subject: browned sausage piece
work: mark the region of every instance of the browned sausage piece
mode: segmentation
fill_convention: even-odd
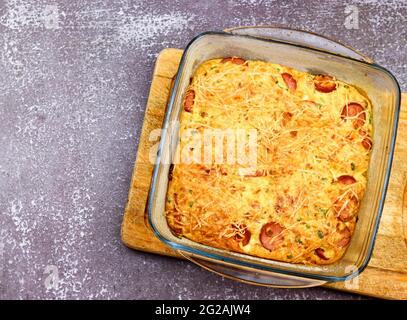
[[[194,90],[190,90],[188,91],[187,91],[184,102],[184,110],[187,112],[192,112],[195,97],[195,93]]]
[[[243,59],[238,57],[226,57],[228,58],[223,58],[221,61],[221,63],[231,62],[231,63],[239,65],[242,65],[247,61]]]
[[[372,142],[370,138],[371,137],[366,136],[368,137],[365,137],[362,141],[362,145],[366,150],[370,150],[372,146]]]
[[[360,130],[359,132],[360,134],[363,138],[362,142],[362,146],[368,151],[372,148],[372,141],[370,137],[364,130]]]
[[[262,228],[260,234],[260,242],[262,243],[263,247],[271,251],[277,249],[279,245],[283,242],[283,238],[281,234],[283,230],[283,227],[279,224],[275,222],[270,222],[262,226]]]
[[[293,116],[293,114],[289,112],[283,112],[282,116],[283,115],[282,123],[285,127],[292,118]]]
[[[281,75],[288,88],[292,91],[295,91],[297,87],[297,82],[293,77],[291,74],[287,73],[282,73]]]
[[[336,88],[336,83],[333,78],[333,77],[326,75],[317,75],[314,79],[314,85],[316,90],[323,93],[328,93],[334,91]]]
[[[326,257],[325,254],[325,250],[321,248],[317,248],[315,251],[315,254],[320,258],[324,260],[328,260],[330,259]]]
[[[356,179],[352,176],[348,175],[343,175],[339,177],[337,178],[339,179],[337,179],[339,183],[344,185],[348,185],[356,183]]]
[[[366,117],[363,106],[358,103],[352,103],[354,102],[347,104],[343,109],[341,114],[341,118],[346,121],[348,117],[349,118],[352,118],[357,117],[357,118],[353,120],[353,125],[355,129],[357,129],[363,126],[365,122],[366,118]]]
[[[238,227],[232,224],[232,228],[233,228],[237,230],[242,230],[243,228],[243,232],[241,233],[236,233],[233,238],[235,240],[242,243],[242,246],[246,246],[249,242],[251,237],[251,233],[247,228],[245,224],[242,224]]]
[[[336,213],[337,213],[339,220],[346,222],[352,220],[356,213],[359,205],[359,202],[357,198],[352,195],[352,196],[347,197],[340,199],[339,197],[333,204],[333,208]]]
[[[338,246],[342,248],[347,246],[349,243],[351,239],[351,233],[350,231],[346,226],[345,229],[341,231],[339,231],[339,233],[341,237],[339,241],[337,243]]]

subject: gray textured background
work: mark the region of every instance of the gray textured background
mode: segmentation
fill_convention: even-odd
[[[157,1],[11,1],[0,1],[0,291],[0,298],[154,298],[187,299],[191,298],[262,299],[361,298],[356,296],[318,288],[302,290],[280,290],[243,285],[208,273],[188,263],[169,258],[131,251],[121,244],[119,234],[123,210],[125,204],[154,63],[157,54],[165,47],[184,47],[192,37],[200,32],[234,26],[278,23],[314,31],[335,38],[360,50],[394,72],[403,89],[407,90],[407,60],[406,56],[407,34],[407,2],[394,0],[324,1],[171,1],[164,3]],[[344,26],[346,5],[354,4],[359,10],[359,30],[349,30]],[[59,281],[52,282],[50,276],[57,274]]]

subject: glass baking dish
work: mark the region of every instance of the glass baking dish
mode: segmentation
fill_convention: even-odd
[[[157,237],[186,258],[213,272],[242,281],[260,285],[279,287],[307,287],[320,285],[326,282],[344,281],[358,275],[367,265],[371,256],[386,195],[395,143],[400,104],[400,89],[396,79],[391,73],[368,58],[350,48],[328,39],[309,32],[273,27],[250,27],[233,29],[226,32],[207,32],[199,35],[188,44],[182,57],[171,94],[165,118],[150,190],[148,204],[148,222]],[[333,264],[321,266],[308,266],[265,259],[206,246],[185,238],[179,238],[173,235],[167,224],[165,216],[165,202],[167,190],[169,169],[178,141],[178,121],[186,89],[195,70],[201,63],[209,59],[236,56],[246,59],[270,61],[315,74],[328,74],[361,88],[371,99],[373,106],[373,124],[374,128],[373,145],[369,167],[367,189],[361,203],[358,222],[350,244],[343,258]]]

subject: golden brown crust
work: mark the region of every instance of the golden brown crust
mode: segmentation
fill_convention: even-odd
[[[174,234],[210,246],[270,259],[305,264],[330,264],[341,258],[350,242],[355,225],[360,202],[365,190],[368,163],[372,140],[371,103],[355,87],[328,76],[316,76],[276,64],[232,58],[205,61],[197,70],[184,99],[184,110],[181,114],[179,154],[189,153],[191,161],[176,163],[173,168],[167,194],[166,213],[167,221]],[[234,129],[255,130],[257,134],[257,166],[248,171],[246,165],[225,162],[219,163],[213,158],[208,162],[202,162],[204,152],[200,140],[208,129]],[[222,149],[223,160],[227,160],[227,152]],[[248,150],[246,144],[242,152]],[[218,152],[215,145],[213,152]],[[226,138],[221,145],[225,146]]]

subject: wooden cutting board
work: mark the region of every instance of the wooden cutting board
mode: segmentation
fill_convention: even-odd
[[[401,111],[394,162],[387,196],[373,255],[368,266],[362,274],[353,280],[347,282],[327,284],[326,286],[335,289],[384,298],[407,299],[407,194],[404,190],[407,182],[407,94],[403,94]],[[170,91],[183,51],[178,49],[165,49],[158,56],[155,67],[142,130],[130,188],[128,202],[125,210],[121,233],[123,243],[130,248],[158,254],[181,257],[174,251],[159,241],[148,226],[146,218],[146,204],[153,167],[149,160],[149,148],[157,142],[149,142],[149,134],[153,129],[161,128]]]

